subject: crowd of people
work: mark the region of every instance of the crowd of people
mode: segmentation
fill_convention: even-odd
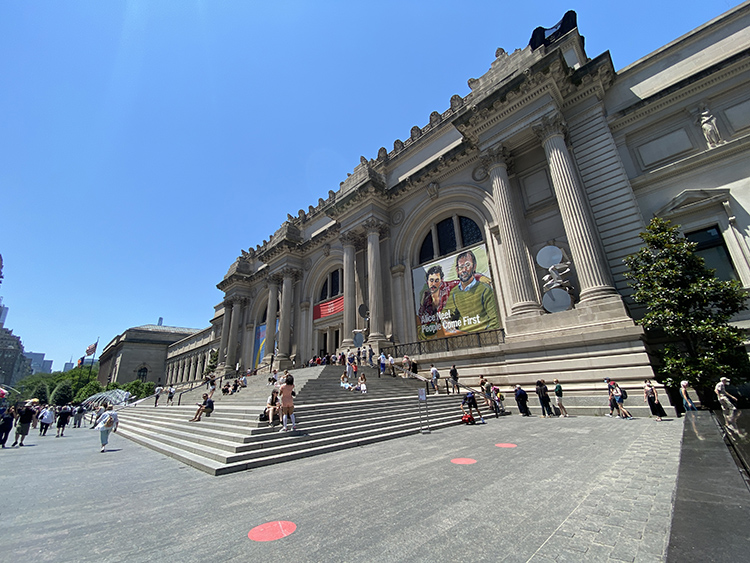
[[[0,446],[6,449],[6,444],[12,433],[15,439],[9,447],[23,447],[28,435],[33,431],[38,431],[40,437],[47,437],[48,430],[54,426],[56,430],[55,437],[64,437],[64,433],[67,427],[78,428],[83,427],[86,414],[90,413],[91,428],[100,430],[101,448],[103,453],[108,442],[109,434],[117,429],[118,423],[117,415],[112,406],[102,405],[95,411],[89,411],[82,405],[69,404],[60,406],[41,404],[36,398],[28,401],[7,407],[0,407]]]

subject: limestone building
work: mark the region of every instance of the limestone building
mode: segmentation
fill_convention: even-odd
[[[608,52],[590,57],[571,11],[555,27],[534,30],[529,46],[510,53],[499,48],[485,75],[469,80],[470,94],[451,97],[448,108],[430,113],[429,122],[412,127],[408,137],[362,160],[340,185],[314,204],[291,215],[271,237],[241,253],[218,286],[226,297],[216,308],[211,326],[168,347],[166,380],[173,382],[201,377],[210,350],[216,350],[226,370],[298,365],[317,355],[353,348],[360,333],[374,350],[416,357],[422,365],[459,363],[463,375],[490,374],[505,385],[531,382],[548,375],[589,386],[607,376],[640,381],[652,375],[642,329],[632,321],[639,313],[630,300],[623,259],[641,246],[639,234],[654,215],[678,222],[721,276],[734,277],[750,289],[750,4],[745,3],[616,73]]]

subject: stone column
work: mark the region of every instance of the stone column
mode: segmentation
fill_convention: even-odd
[[[279,323],[279,348],[278,361],[279,369],[285,369],[291,366],[291,328],[292,306],[294,286],[294,281],[298,274],[297,270],[293,268],[284,268],[281,273],[282,277],[282,284],[281,307]]]
[[[310,310],[311,305],[309,300],[306,300],[300,303],[300,317],[299,326],[297,329],[298,347],[298,356],[301,356],[298,363],[308,361],[312,356],[317,354],[317,352],[313,352],[313,346],[311,343],[311,328],[309,320]]]
[[[490,175],[493,189],[503,260],[508,276],[512,315],[525,314],[541,314],[542,310],[535,287],[535,278],[530,263],[530,254],[522,235],[521,222],[518,217],[508,174],[508,151],[502,147],[486,152],[483,159]]]
[[[192,355],[188,359],[188,380],[191,381],[195,379],[195,359]]]
[[[368,338],[368,342],[381,340],[385,339],[384,330],[382,279],[380,249],[380,232],[384,225],[382,221],[371,217],[363,223],[367,234],[368,293],[368,306],[370,313],[370,334]]]
[[[546,155],[555,192],[579,281],[581,302],[617,295],[610,278],[609,272],[598,241],[596,226],[590,214],[586,197],[578,179],[573,159],[565,143],[565,125],[560,115],[550,118],[544,118],[540,124],[534,126],[534,130],[542,142]]]
[[[266,352],[262,362],[269,363],[272,359],[274,354],[275,348],[276,318],[277,314],[278,284],[278,280],[274,277],[269,276],[267,279],[268,289],[268,300],[266,320],[266,344],[265,346]]]
[[[233,304],[231,300],[228,299],[224,301],[224,314],[222,324],[222,330],[219,349],[218,363],[225,363],[227,354],[227,348],[230,329],[230,322]]]
[[[225,368],[229,371],[234,371],[237,360],[237,342],[241,313],[241,299],[235,298],[233,303],[229,334],[227,348],[227,355],[225,363]]]
[[[402,264],[398,264],[391,269],[393,296],[393,319],[395,336],[394,340],[404,342],[405,338],[404,318],[405,310],[403,295],[404,293],[404,274],[406,267]]]
[[[350,348],[354,346],[353,335],[353,331],[356,327],[356,308],[357,302],[355,280],[355,256],[356,254],[355,245],[357,237],[352,233],[342,233],[340,237],[343,244],[343,283],[344,297],[343,332],[341,346]]]
[[[199,353],[196,359],[196,379],[201,379],[203,375],[204,367],[205,364],[203,359],[204,355],[203,353]]]

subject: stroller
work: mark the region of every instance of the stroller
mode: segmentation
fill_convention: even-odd
[[[504,399],[503,395],[498,387],[493,385],[491,389],[491,405],[497,419],[498,418],[506,414],[506,411],[503,403]]]

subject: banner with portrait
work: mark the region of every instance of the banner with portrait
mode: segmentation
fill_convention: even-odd
[[[496,329],[500,329],[500,319],[498,313],[496,296],[493,287],[486,246],[482,244],[426,263],[412,271],[413,286],[416,309],[417,333],[419,340],[425,340]]]

